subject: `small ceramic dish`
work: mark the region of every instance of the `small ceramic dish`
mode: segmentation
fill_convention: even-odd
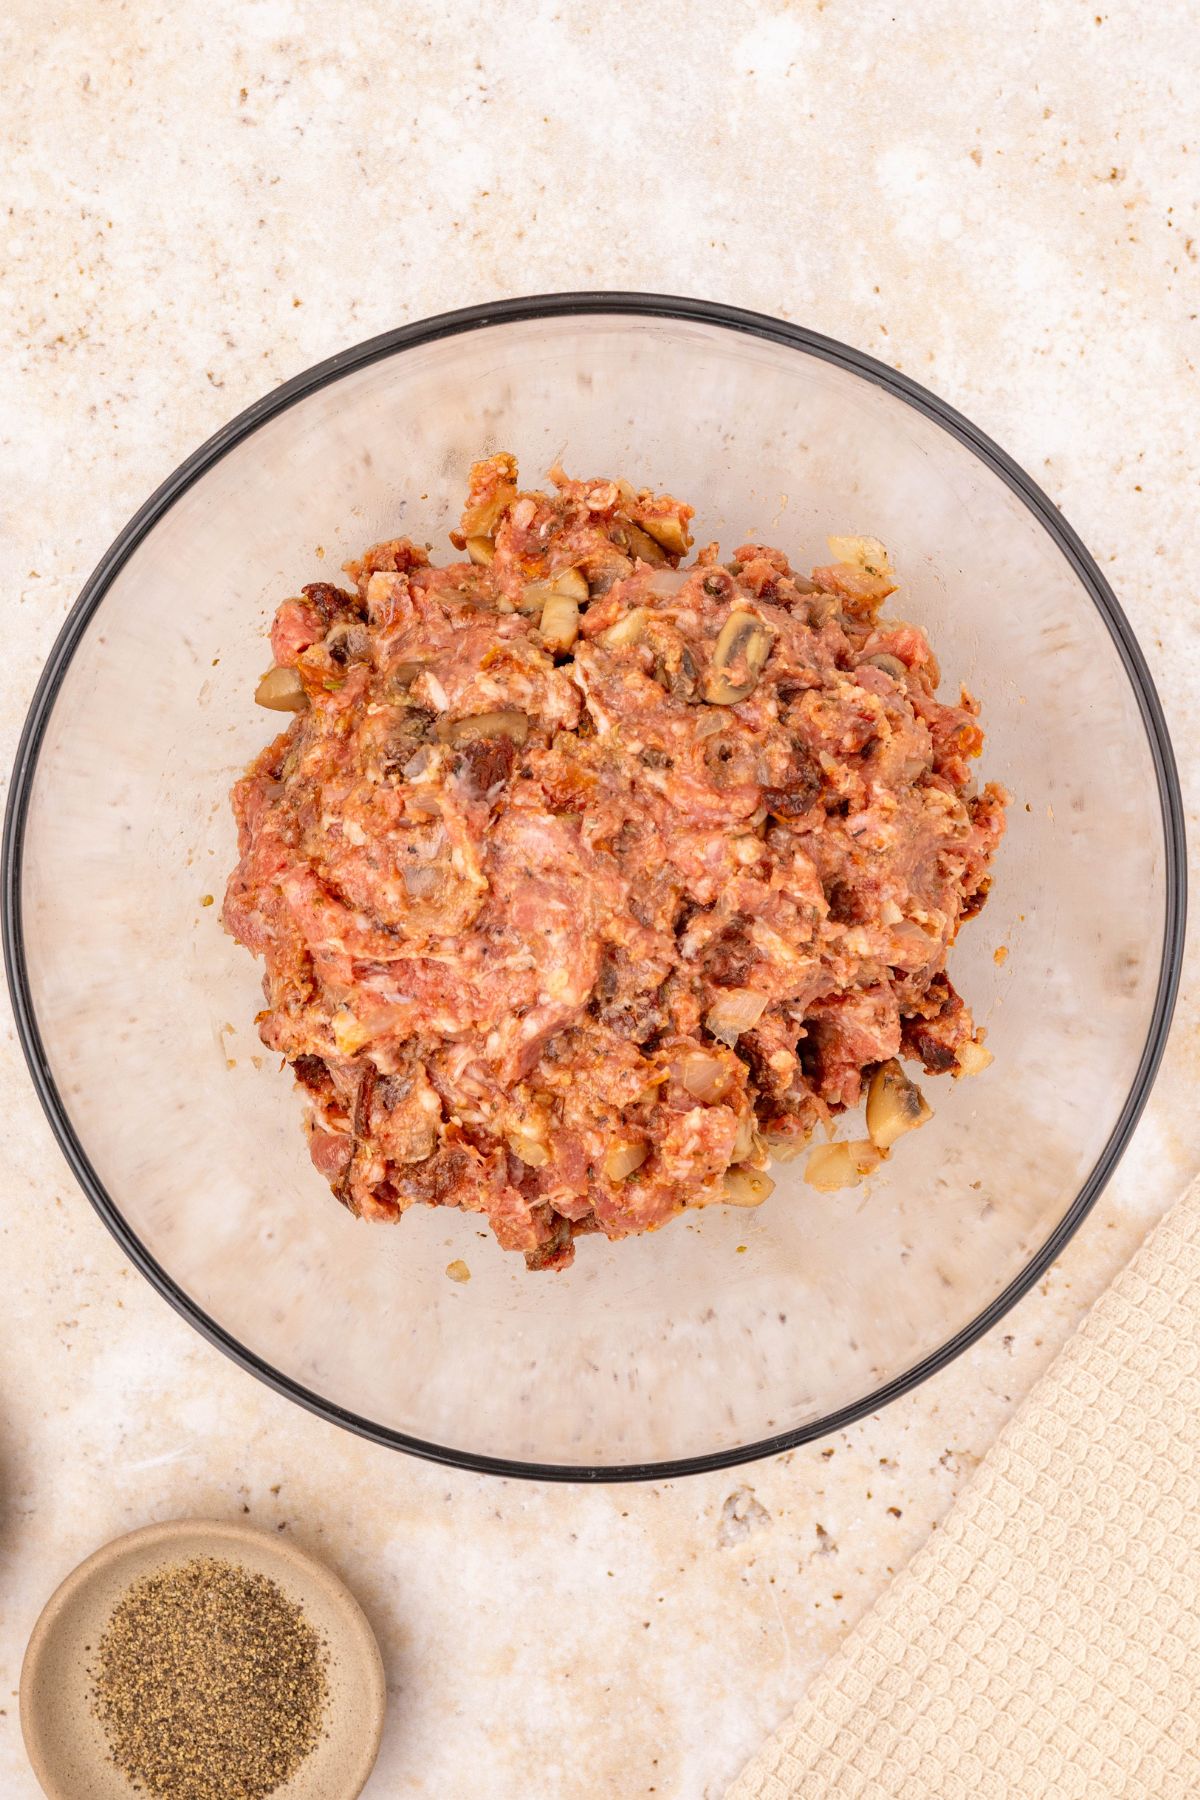
[[[385,1710],[385,1680],[378,1646],[366,1617],[347,1589],[326,1567],[294,1546],[240,1523],[179,1519],[149,1526],[108,1543],[78,1566],[55,1591],[39,1617],[26,1650],[20,1682],[20,1716],[26,1749],[35,1774],[50,1800],[131,1800],[136,1790],[111,1760],[103,1731],[92,1710],[89,1664],[115,1604],[131,1583],[163,1569],[204,1556],[225,1559],[274,1580],[324,1638],[329,1648],[329,1699],[323,1736],[293,1778],[275,1791],[272,1800],[356,1800],[376,1761]]]

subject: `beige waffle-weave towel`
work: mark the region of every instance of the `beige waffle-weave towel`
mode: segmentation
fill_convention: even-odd
[[[1037,1800],[1064,1797],[1164,1800],[1200,1796],[1200,1183],[1166,1217],[1099,1302],[1003,1433],[944,1523],[819,1675],[793,1716],[736,1781],[726,1800]]]

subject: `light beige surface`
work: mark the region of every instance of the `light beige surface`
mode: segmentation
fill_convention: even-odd
[[[328,1696],[319,1740],[286,1785],[276,1790],[278,1800],[357,1800],[375,1760],[386,1702],[384,1672],[372,1631],[354,1597],[326,1567],[283,1537],[227,1520],[176,1520],[138,1529],[96,1549],[56,1590],[35,1625],[21,1671],[20,1716],[28,1756],[50,1800],[128,1800],[136,1790],[111,1758],[103,1728],[93,1711],[92,1647],[100,1642],[117,1603],[133,1584],[197,1558],[219,1558],[274,1581],[305,1616],[327,1648]]]
[[[1110,9],[1052,0],[1018,22],[1000,0],[708,8],[513,4],[491,9],[260,1],[116,6],[18,3],[2,24],[8,206],[0,231],[8,400],[0,420],[0,590],[7,629],[0,669],[0,754],[5,766],[42,659],[81,581],[125,518],[185,452],[260,392],[348,342],[437,309],[503,294],[598,284],[698,292],[779,313],[868,348],[936,388],[1006,446],[1060,501],[1113,580],[1158,678],[1187,781],[1200,764],[1194,589],[1198,139],[1185,0]],[[985,1342],[913,1396],[833,1441],[751,1469],[657,1487],[580,1491],[490,1481],[426,1467],[352,1440],[280,1401],[209,1350],[127,1267],[76,1190],[35,1107],[7,1026],[0,1089],[5,1122],[0,1437],[0,1792],[34,1800],[10,1697],[37,1610],[70,1566],[107,1535],[174,1514],[240,1516],[293,1533],[344,1572],[380,1636],[391,1689],[387,1731],[368,1796],[718,1796],[865,1609],[922,1542],[1073,1325],[1200,1162],[1196,1005],[1186,1001],[1152,1106],[1117,1180],[1057,1269]]]
[[[1200,1791],[1200,1188],[1192,1188],[1120,1275],[999,1439],[947,1520],[817,1678],[793,1718],[734,1783],[727,1800],[1000,1800],[1070,1800],[1110,1794],[1128,1800],[1186,1800]]]

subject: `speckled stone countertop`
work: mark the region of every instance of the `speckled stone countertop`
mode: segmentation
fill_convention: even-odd
[[[6,768],[39,667],[80,583],[120,525],[183,454],[262,391],[336,349],[410,318],[505,294],[597,285],[705,294],[785,316],[869,349],[942,393],[1012,452],[1061,504],[1107,571],[1148,653],[1188,787],[1200,764],[1196,564],[1200,147],[1191,8],[1053,0],[1018,19],[999,1],[764,5],[694,6],[580,8],[528,0],[493,8],[274,0],[17,3],[0,26],[6,105],[0,303],[7,375],[0,490],[5,655],[0,662],[0,752]],[[1076,1321],[1200,1162],[1196,996],[1186,990],[1162,1077],[1119,1176],[1054,1271],[984,1342],[911,1396],[836,1439],[745,1470],[656,1486],[555,1489],[441,1471],[353,1440],[278,1399],[201,1342],[127,1265],[75,1188],[42,1120],[7,1021],[0,1058],[0,1104],[5,1122],[0,1468],[0,1788],[10,1800],[36,1795],[21,1749],[14,1696],[24,1642],[42,1600],[76,1560],[113,1534],[171,1514],[239,1515],[297,1535],[348,1577],[379,1631],[392,1686],[387,1735],[369,1796],[716,1796],[846,1631],[926,1536]]]

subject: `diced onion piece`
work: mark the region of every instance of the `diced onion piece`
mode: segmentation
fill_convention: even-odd
[[[960,1074],[967,1076],[978,1075],[988,1068],[994,1060],[992,1053],[981,1043],[970,1039],[957,1051],[957,1058]]]
[[[773,1162],[785,1163],[796,1159],[808,1146],[808,1137],[767,1132],[763,1134],[763,1142],[770,1155]]]
[[[914,922],[902,919],[898,924],[890,927],[891,941],[886,958],[895,968],[916,969],[928,963],[940,947],[940,939],[931,935]]]
[[[462,515],[461,526],[464,535],[468,540],[475,537],[491,537],[504,514],[516,499],[517,492],[515,482],[499,481],[489,498],[467,508]]]
[[[731,705],[747,697],[753,690],[769,655],[775,633],[753,613],[735,610],[725,622],[718,636],[703,696],[710,704]]]
[[[339,1054],[348,1057],[356,1054],[367,1041],[369,1034],[348,1008],[341,1008],[333,1015],[331,1023],[335,1045]]]
[[[529,1132],[515,1131],[508,1134],[507,1141],[514,1154],[528,1166],[538,1168],[546,1166],[550,1160],[550,1152],[546,1144]]]
[[[463,1284],[471,1279],[469,1266],[462,1259],[455,1259],[446,1266],[445,1274],[453,1281]]]
[[[848,1146],[852,1164],[859,1174],[865,1176],[874,1172],[884,1160],[882,1152],[868,1139],[851,1141]]]
[[[669,597],[679,592],[691,577],[692,569],[657,568],[647,581],[647,587],[658,596]]]
[[[262,677],[256,689],[254,698],[257,704],[271,710],[283,710],[297,712],[305,709],[309,703],[299,672],[294,668],[275,666]]]
[[[529,720],[523,712],[513,710],[484,713],[453,720],[444,718],[439,719],[435,728],[438,738],[445,742],[461,743],[475,739],[494,737],[506,737],[519,744],[526,742],[529,729]]]
[[[466,539],[466,549],[470,560],[473,564],[486,567],[491,564],[494,558],[495,550],[494,542],[490,537],[482,536],[471,536]]]
[[[572,647],[578,635],[579,617],[579,606],[577,600],[568,594],[557,591],[551,593],[543,608],[540,623],[540,632],[545,645],[553,651],[564,652]]]
[[[805,1170],[805,1181],[820,1192],[832,1192],[859,1186],[864,1175],[872,1172],[882,1160],[881,1153],[868,1141],[858,1142],[838,1142],[817,1146],[810,1154]]]
[[[742,1207],[757,1207],[773,1192],[775,1184],[772,1178],[760,1171],[735,1167],[727,1170],[722,1180],[722,1203]]]
[[[768,1004],[768,996],[750,988],[730,988],[721,991],[710,1007],[705,1021],[711,1034],[731,1046],[740,1034],[751,1029],[757,1024]]]
[[[632,1140],[620,1140],[612,1143],[606,1151],[604,1159],[604,1173],[609,1180],[616,1181],[622,1180],[642,1166],[649,1154],[649,1147],[644,1142]]]
[[[866,1107],[866,1122],[872,1143],[881,1151],[887,1152],[901,1136],[927,1122],[932,1114],[919,1088],[906,1075],[898,1061],[892,1059],[877,1069],[870,1082]]]
[[[665,515],[660,517],[644,518],[640,522],[643,529],[658,543],[670,553],[683,555],[689,547],[691,541],[684,526],[676,515]]]
[[[854,566],[871,576],[889,576],[893,573],[887,548],[878,539],[856,536],[829,536],[827,540],[829,550],[835,562]]]
[[[436,866],[429,864],[415,864],[410,866],[406,864],[401,871],[406,891],[410,899],[425,900],[431,898],[438,890],[441,884],[441,877]]]
[[[717,1103],[728,1093],[733,1081],[732,1073],[721,1059],[701,1051],[687,1053],[679,1059],[674,1071],[681,1085],[695,1098],[707,1104]]]
[[[430,669],[426,668],[420,678],[423,683],[426,696],[440,714],[445,714],[449,708],[449,700],[444,687],[439,679]]]
[[[608,648],[613,649],[626,647],[634,644],[641,640],[649,615],[645,607],[634,607],[613,625],[600,634],[599,641]]]

